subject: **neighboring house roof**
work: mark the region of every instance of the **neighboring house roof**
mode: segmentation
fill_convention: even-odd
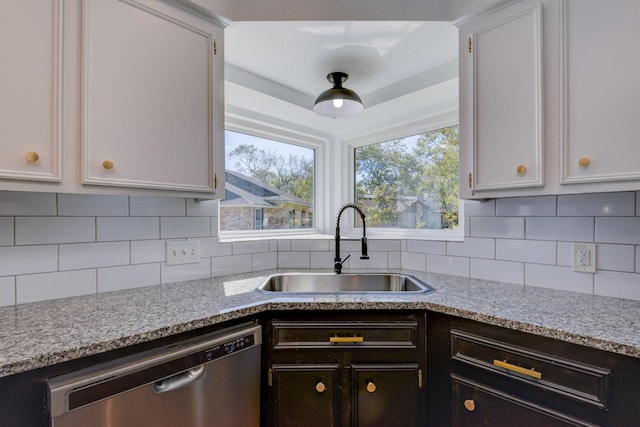
[[[226,190],[225,199],[220,202],[221,206],[228,207],[271,207],[285,203],[291,203],[310,207],[311,203],[250,177],[235,171],[225,170]]]

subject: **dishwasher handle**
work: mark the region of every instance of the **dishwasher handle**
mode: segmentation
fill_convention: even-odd
[[[204,375],[205,371],[205,366],[204,364],[197,367],[174,375],[154,383],[153,388],[155,393],[159,394],[172,391],[187,385],[196,381]]]

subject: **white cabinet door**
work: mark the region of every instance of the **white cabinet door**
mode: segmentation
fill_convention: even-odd
[[[542,104],[543,90],[542,59],[542,6],[539,0],[525,0],[498,8],[464,23],[460,27],[461,48],[460,53],[460,142],[461,146],[460,193],[463,198],[483,191],[542,186],[544,181],[543,166],[543,135]]]
[[[214,193],[216,184],[214,165],[214,127],[217,136],[222,134],[222,119],[214,111],[222,113],[222,54],[216,54],[222,43],[222,28],[183,13],[168,15],[169,6],[160,2],[120,0],[86,0],[82,4],[83,72],[82,145],[82,184],[162,189]],[[218,179],[225,179],[221,170]]]
[[[561,166],[561,180],[562,184],[634,180],[640,179],[640,26],[640,3],[636,0],[618,0],[611,2],[595,0],[566,0],[564,9],[565,37],[564,71],[565,103],[565,132]]]
[[[61,77],[62,0],[5,0],[0,3],[0,178],[47,181],[61,181],[61,106],[60,101]]]

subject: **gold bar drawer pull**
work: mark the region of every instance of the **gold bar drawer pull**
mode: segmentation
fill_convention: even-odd
[[[364,342],[364,338],[361,336],[343,336],[339,337],[337,336],[333,336],[329,338],[330,343],[360,343]]]
[[[538,379],[541,379],[542,373],[534,370],[534,368],[529,369],[525,368],[509,363],[505,360],[503,361],[495,359],[493,362],[494,365],[508,370]]]

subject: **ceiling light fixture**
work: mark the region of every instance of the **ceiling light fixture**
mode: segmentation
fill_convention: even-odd
[[[332,72],[327,75],[327,79],[334,87],[321,93],[317,98],[313,107],[313,111],[321,115],[336,118],[342,117],[354,114],[362,111],[364,107],[360,98],[355,92],[341,85],[348,79],[348,74],[341,72]]]

